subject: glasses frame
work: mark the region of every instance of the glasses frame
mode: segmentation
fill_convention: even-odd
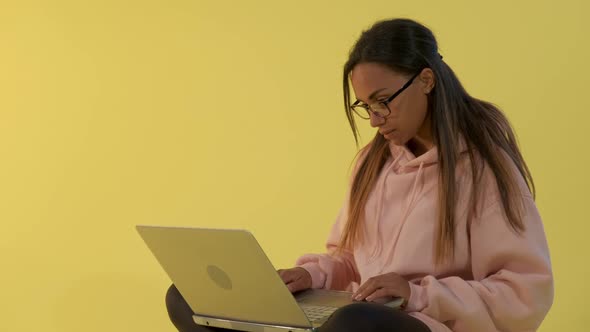
[[[385,100],[374,103],[369,105],[367,104],[361,104],[361,101],[358,100],[350,106],[351,111],[358,115],[361,118],[366,120],[370,119],[370,115],[371,113],[380,118],[385,118],[391,114],[391,110],[389,107],[389,103],[400,94],[410,86],[415,79],[422,72],[420,71],[413,76],[398,90]],[[383,105],[388,112],[385,114],[381,114],[373,110],[373,108],[378,105]],[[362,108],[365,112],[356,111],[358,108]]]

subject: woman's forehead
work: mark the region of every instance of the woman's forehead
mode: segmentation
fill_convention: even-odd
[[[351,73],[351,82],[357,99],[365,102],[373,97],[372,95],[378,90],[387,91],[391,91],[398,85],[403,84],[404,76],[383,65],[375,63],[361,63],[354,67]]]

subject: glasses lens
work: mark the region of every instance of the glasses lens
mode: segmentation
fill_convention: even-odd
[[[373,111],[377,116],[384,117],[388,116],[390,112],[388,106],[383,103],[377,103],[370,105],[370,106]]]
[[[364,107],[359,105],[356,105],[351,107],[354,112],[355,113],[360,117],[363,119],[370,119],[370,115],[368,110]]]

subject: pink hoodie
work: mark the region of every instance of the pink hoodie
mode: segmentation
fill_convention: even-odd
[[[406,148],[390,144],[391,157],[386,163],[368,200],[365,211],[365,241],[350,252],[337,256],[331,255],[339,241],[342,230],[347,218],[348,197],[327,239],[327,254],[307,254],[298,259],[296,265],[305,268],[312,276],[313,288],[322,288],[354,291],[370,277],[394,271],[410,281],[411,294],[406,311],[426,324],[434,332],[536,331],[547,313],[553,301],[553,282],[550,259],[542,222],[534,202],[524,180],[519,176],[519,184],[524,202],[524,222],[526,230],[520,237],[508,225],[492,171],[487,166],[483,172],[479,213],[468,222],[467,216],[471,179],[469,161],[464,144],[460,144],[462,153],[457,169],[458,199],[456,218],[455,260],[437,268],[434,262],[434,250],[437,227],[438,168],[436,147],[417,158]],[[519,173],[514,165],[513,171]]]

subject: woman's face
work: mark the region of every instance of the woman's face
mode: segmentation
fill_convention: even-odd
[[[397,145],[406,145],[412,138],[425,145],[432,142],[429,119],[427,116],[428,102],[427,96],[434,86],[434,76],[431,69],[426,68],[416,77],[409,87],[394,98],[388,105],[391,112],[387,117],[380,117],[370,112],[370,123],[372,127],[378,128],[379,132],[388,140]],[[363,104],[373,104],[385,100],[399,90],[410,80],[413,75],[406,75],[398,73],[383,65],[375,63],[362,63],[355,66],[351,73],[351,81],[354,92],[358,101]]]

